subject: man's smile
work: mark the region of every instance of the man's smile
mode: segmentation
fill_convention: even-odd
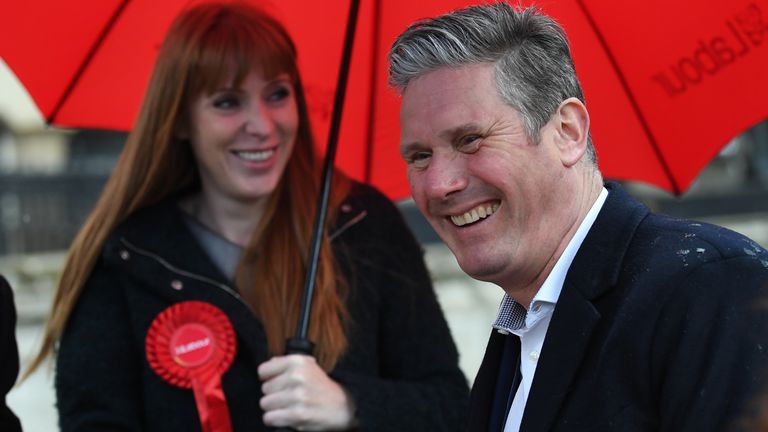
[[[491,215],[499,208],[501,202],[495,201],[493,202],[483,203],[461,214],[455,215],[451,215],[449,218],[454,225],[460,227],[465,225],[474,223]]]

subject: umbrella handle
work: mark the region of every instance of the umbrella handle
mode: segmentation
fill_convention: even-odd
[[[311,356],[313,356],[315,344],[309,340],[305,338],[299,338],[295,337],[287,340],[286,343],[286,354],[301,354]]]

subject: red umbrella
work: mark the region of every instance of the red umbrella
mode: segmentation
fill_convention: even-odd
[[[700,170],[732,137],[768,116],[768,86],[761,73],[768,69],[768,3],[764,0],[733,0],[725,3],[712,0],[650,0],[631,6],[612,0],[542,0],[537,3],[564,26],[572,42],[574,57],[592,118],[592,133],[605,177],[648,182],[677,193],[684,191]],[[52,0],[6,2],[0,15],[0,55],[23,83],[49,123],[62,126],[130,130],[160,42],[175,13],[195,0],[82,0],[75,2]],[[394,199],[408,196],[404,167],[397,152],[399,99],[386,85],[386,52],[394,37],[415,19],[434,15],[470,3],[466,0],[362,0],[345,111],[341,126],[338,165],[353,177],[375,184]],[[319,144],[326,144],[349,0],[319,2],[275,0],[266,7],[282,18],[296,40]]]

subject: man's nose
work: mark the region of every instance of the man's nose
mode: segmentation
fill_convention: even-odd
[[[461,157],[434,157],[427,169],[426,178],[425,191],[428,197],[433,200],[444,200],[448,198],[453,194],[461,191],[465,189],[469,182],[468,176]]]
[[[258,136],[263,139],[271,135],[274,131],[276,126],[270,110],[262,102],[249,104],[247,109],[245,129],[247,133]]]

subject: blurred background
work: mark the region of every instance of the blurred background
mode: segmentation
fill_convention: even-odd
[[[37,109],[4,63],[0,59],[0,271],[13,286],[18,314],[17,336],[23,371],[37,348],[57,278],[69,244],[92,207],[119,154],[125,134],[102,131],[66,131],[45,126]],[[745,234],[764,246],[768,246],[768,122],[763,122],[733,138],[699,176],[690,189],[680,198],[656,188],[637,183],[625,183],[626,188],[655,211],[716,223]],[[453,257],[422,218],[410,201],[398,203],[404,215],[424,247],[426,260],[434,279],[437,292],[460,352],[462,368],[471,382],[480,363],[490,329],[502,292],[498,287],[472,280],[462,274]],[[52,385],[53,371],[49,364],[13,388],[7,402],[20,418],[25,431],[51,431],[56,429],[55,401]]]

